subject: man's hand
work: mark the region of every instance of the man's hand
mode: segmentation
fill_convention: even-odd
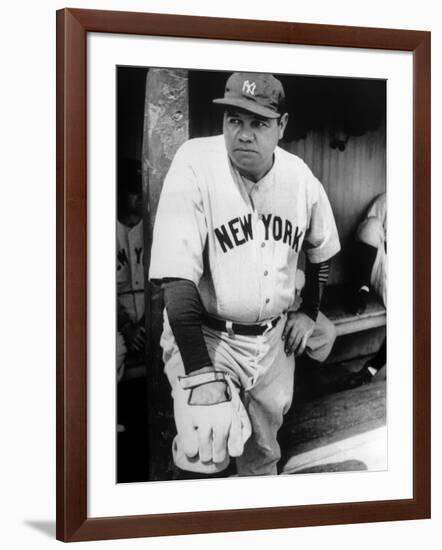
[[[174,401],[174,416],[177,429],[176,449],[174,459],[178,467],[195,471],[207,472],[218,467],[228,461],[228,456],[237,457],[243,453],[244,445],[251,434],[251,427],[249,419],[239,396],[239,391],[227,374],[223,380],[206,383],[185,389],[181,387],[195,375],[187,377],[183,377],[172,385],[172,393]],[[204,374],[205,369],[200,369],[199,374]],[[197,385],[199,380],[194,380]]]
[[[289,312],[287,316],[287,320],[283,331],[282,338],[284,342],[284,350],[287,355],[293,353],[297,356],[301,355],[305,349],[309,338],[312,334],[315,326],[315,323],[309,316],[302,312],[296,311],[298,312]]]

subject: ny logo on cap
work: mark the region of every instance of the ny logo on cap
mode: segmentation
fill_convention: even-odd
[[[256,83],[254,82],[249,82],[249,80],[245,80],[243,83],[242,92],[253,96],[255,95]]]

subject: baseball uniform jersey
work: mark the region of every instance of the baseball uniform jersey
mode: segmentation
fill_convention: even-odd
[[[133,227],[128,227],[117,220],[117,288],[119,313],[126,321],[139,322],[143,316],[145,310],[144,291],[143,243],[143,225],[142,221]]]
[[[301,159],[279,147],[275,149],[273,167],[263,178],[255,183],[241,176],[230,161],[225,146],[224,135],[194,139],[183,144],[176,154],[165,180],[157,212],[151,254],[150,279],[181,278],[193,281],[198,287],[204,307],[213,316],[239,323],[255,323],[272,319],[290,307],[295,297],[295,276],[299,254],[303,248],[310,262],[320,263],[334,256],[340,248],[337,230],[328,198],[321,184]]]

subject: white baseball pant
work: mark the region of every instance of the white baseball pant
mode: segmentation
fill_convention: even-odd
[[[281,338],[286,319],[284,314],[276,327],[259,336],[230,335],[226,332],[222,332],[203,326],[203,332],[209,355],[216,369],[227,371],[241,388],[240,395],[252,425],[252,434],[246,444],[242,456],[236,459],[237,471],[240,476],[257,475],[273,475],[277,473],[277,464],[281,455],[277,437],[278,431],[282,424],[284,414],[288,411],[292,401],[295,363],[293,355],[286,356]],[[335,339],[335,327],[323,314],[319,313],[315,329],[307,344],[306,352],[313,360],[322,361],[329,355]],[[185,374],[181,357],[165,313],[165,320],[161,343],[166,374],[170,382]]]

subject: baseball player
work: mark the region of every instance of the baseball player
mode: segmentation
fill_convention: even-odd
[[[387,224],[386,193],[377,196],[368,209],[365,218],[358,227],[356,234],[356,241],[354,251],[355,279],[355,290],[352,307],[353,312],[359,315],[365,311],[370,293],[373,289],[386,306],[387,273]],[[346,388],[354,388],[372,381],[375,376],[386,363],[386,339],[384,339],[380,349],[374,357],[364,364],[363,368],[351,375],[346,382]]]
[[[144,349],[145,339],[144,316],[144,283],[143,250],[142,196],[141,177],[141,162],[131,159],[120,160],[118,171],[118,194],[117,241],[116,245],[117,255],[117,322],[118,326],[117,341],[117,373],[119,381],[124,373],[125,364],[128,357],[136,361],[138,356],[143,361],[142,353]]]
[[[366,308],[371,287],[378,294],[386,306],[386,274],[387,264],[386,257],[387,227],[386,194],[382,193],[375,198],[368,209],[364,219],[357,228],[354,255],[354,260],[356,271],[355,281],[356,291],[353,309],[356,314],[362,314]]]
[[[224,108],[223,135],[189,140],[180,147],[173,160],[163,186],[155,222],[149,278],[162,281],[165,302],[164,327],[161,342],[166,373],[172,389],[177,435],[173,444],[173,459],[179,469],[210,474],[226,469],[230,457],[236,457],[238,475],[275,475],[280,454],[277,434],[293,397],[294,355],[305,353],[321,362],[328,356],[335,338],[334,327],[319,311],[323,286],[327,279],[330,260],[340,249],[337,231],[329,201],[322,186],[302,160],[278,147],[288,121],[282,83],[270,74],[235,73],[227,80],[224,97],[213,101]],[[301,249],[305,252],[307,261],[302,306],[294,312],[296,269]]]

